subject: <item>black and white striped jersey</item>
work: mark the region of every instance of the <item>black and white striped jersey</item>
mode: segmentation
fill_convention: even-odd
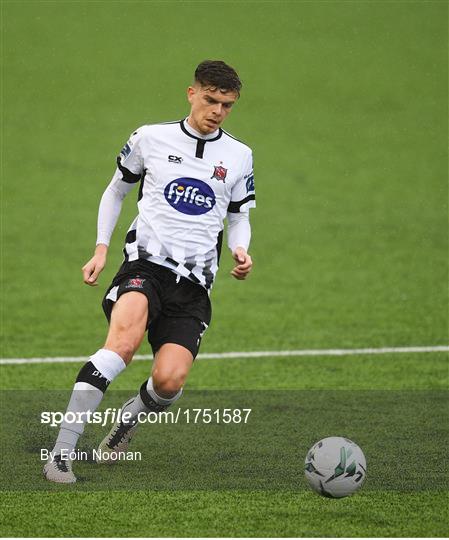
[[[124,252],[126,260],[145,259],[168,268],[210,290],[217,270],[221,247],[224,220],[228,212],[233,213],[245,212],[255,205],[255,198],[252,153],[250,148],[221,129],[207,136],[202,136],[191,128],[186,119],[178,122],[142,126],[133,133],[118,157],[115,179],[129,184],[140,183],[138,206],[138,215],[131,225],[126,236]]]

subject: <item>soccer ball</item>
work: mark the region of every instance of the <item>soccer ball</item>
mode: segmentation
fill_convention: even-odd
[[[339,498],[345,497],[354,493],[363,485],[366,475],[366,459],[360,447],[349,439],[341,437],[327,437],[314,444],[307,454],[305,461],[305,476],[312,490],[326,497]]]

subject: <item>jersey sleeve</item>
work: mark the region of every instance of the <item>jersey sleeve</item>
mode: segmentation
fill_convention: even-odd
[[[104,244],[108,246],[113,232],[120,214],[123,200],[127,194],[133,189],[134,185],[122,181],[121,172],[117,169],[110,183],[103,194],[99,208],[97,224],[97,240],[96,244]]]
[[[237,247],[242,247],[247,251],[250,243],[251,235],[251,229],[249,219],[249,210],[238,213],[228,213],[228,228],[227,232],[228,242],[228,246],[233,253]]]
[[[139,128],[131,134],[131,136],[122,149],[117,159],[117,164],[118,170],[121,174],[123,181],[130,184],[136,183],[140,181],[144,174],[144,166],[142,154],[140,146],[141,133]]]
[[[250,152],[244,164],[241,175],[239,179],[232,188],[231,195],[231,200],[228,209],[228,213],[238,213],[246,211],[250,208],[256,207],[255,196],[254,176],[253,169],[253,161],[252,152]]]

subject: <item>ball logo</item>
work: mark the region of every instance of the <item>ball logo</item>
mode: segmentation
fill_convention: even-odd
[[[192,215],[199,215],[207,213],[212,209],[216,202],[215,195],[210,186],[203,181],[191,178],[180,178],[171,182],[165,187],[164,194],[167,201],[173,208],[185,214]]]

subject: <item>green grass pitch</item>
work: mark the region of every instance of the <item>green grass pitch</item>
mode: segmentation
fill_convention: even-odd
[[[223,58],[238,69],[244,82],[241,100],[223,127],[254,148],[258,207],[252,214],[254,272],[245,284],[229,277],[231,259],[225,252],[213,294],[214,317],[203,343],[202,352],[444,345],[448,344],[447,235],[447,2],[343,2],[191,2],[1,1],[2,32],[2,357],[88,356],[101,346],[106,327],[99,303],[121,259],[122,240],[135,211],[135,193],[126,200],[99,288],[82,286],[80,268],[93,252],[98,201],[113,171],[115,156],[131,132],[141,124],[182,118],[188,111],[184,91],[198,62],[206,58]],[[239,432],[203,427],[197,432],[144,427],[133,442],[146,453],[139,469],[128,463],[110,469],[75,463],[81,481],[73,486],[50,485],[43,480],[36,445],[49,442],[54,433],[41,429],[35,412],[45,398],[64,408],[56,393],[69,393],[79,364],[1,366],[2,404],[2,508],[2,536],[285,536],[447,536],[448,354],[442,353],[333,357],[198,360],[193,368],[180,407],[210,400],[249,400],[254,406],[254,422]],[[355,438],[368,455],[368,482],[356,496],[340,500],[323,499],[309,490],[301,473],[306,450],[317,438],[340,434]],[[135,391],[151,370],[148,362],[136,362],[112,384],[106,403],[117,406],[118,399]],[[102,432],[88,427],[83,445],[95,444]],[[229,441],[219,451],[216,441]]]

